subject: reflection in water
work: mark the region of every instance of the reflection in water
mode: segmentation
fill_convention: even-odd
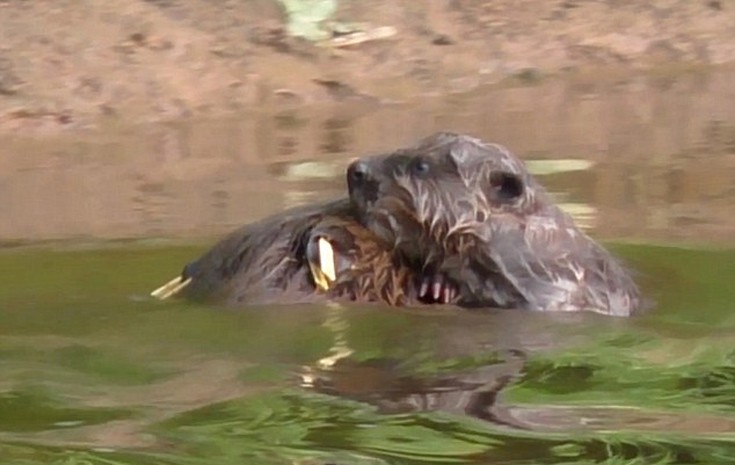
[[[544,317],[533,323],[532,316],[502,311],[482,317],[488,321],[459,318],[453,321],[439,333],[433,333],[432,354],[434,368],[423,372],[410,364],[410,358],[355,358],[347,336],[349,325],[345,309],[335,305],[324,322],[335,338],[328,355],[312,366],[305,366],[301,374],[301,386],[318,392],[368,403],[375,406],[381,414],[402,414],[412,412],[443,412],[476,418],[498,426],[522,430],[547,431],[603,432],[612,430],[661,431],[707,434],[735,434],[735,420],[724,416],[686,413],[682,414],[620,405],[605,406],[604,398],[597,399],[597,405],[578,406],[548,405],[513,405],[500,399],[503,391],[515,382],[540,392],[544,390],[561,394],[571,394],[593,389],[590,385],[600,367],[584,363],[564,364],[537,358],[529,364],[527,351],[563,345],[559,327],[541,332],[538,323],[550,323]],[[712,375],[703,376],[692,386],[691,381],[674,374],[681,388],[688,384],[688,388],[704,393],[712,378],[716,384],[711,391],[716,392],[734,380],[732,366],[713,368]],[[586,316],[576,316],[564,324],[574,324],[576,330],[584,331]],[[490,326],[516,332],[510,339],[490,330]],[[735,392],[729,387],[718,397],[726,403]]]
[[[448,464],[521,463],[687,463],[728,464],[735,460],[733,410],[735,395],[735,322],[731,307],[735,252],[628,246],[629,252],[668,283],[657,311],[648,318],[613,320],[591,314],[536,314],[506,310],[469,312],[448,308],[403,310],[374,307],[270,307],[231,312],[180,302],[161,303],[138,297],[195,252],[192,248],[116,248],[80,251],[17,249],[0,254],[0,369],[0,455],[11,463],[173,464],[312,463]]]
[[[400,372],[400,360],[371,360],[364,362],[344,360],[334,366],[317,371],[309,370],[303,385],[317,392],[368,403],[376,406],[381,414],[399,414],[413,412],[444,412],[481,419],[497,426],[544,432],[602,432],[620,430],[647,432],[673,432],[689,434],[694,431],[703,435],[735,435],[735,418],[702,413],[677,413],[622,406],[545,406],[511,405],[501,400],[502,391],[516,379],[524,377],[523,353],[511,353],[507,360],[502,360],[457,372],[421,377]]]
[[[372,403],[379,407],[380,412],[389,414],[438,410],[470,416],[501,424],[504,422],[495,414],[496,400],[501,389],[520,373],[524,356],[523,351],[513,350],[508,352],[508,360],[501,360],[501,356],[490,353],[485,356],[497,362],[471,369],[469,373],[420,377],[401,372],[401,365],[405,361],[394,359],[374,359],[358,362],[349,357],[354,354],[347,341],[348,322],[343,314],[345,310],[335,304],[325,323],[334,335],[334,343],[328,356],[319,360],[314,367],[306,366],[301,376],[301,386],[320,392]]]
[[[236,226],[306,200],[344,195],[343,168],[352,157],[408,145],[436,130],[457,130],[506,144],[527,160],[539,160],[538,171],[548,173],[549,163],[563,158],[588,169],[546,175],[545,181],[600,237],[667,240],[728,241],[734,226],[735,169],[735,72],[692,74],[674,78],[642,77],[621,79],[617,82],[573,81],[549,81],[536,86],[493,89],[379,107],[347,102],[307,109],[291,108],[272,114],[248,115],[238,119],[167,124],[88,135],[83,142],[64,136],[39,140],[10,139],[3,141],[0,157],[0,188],[4,197],[12,201],[0,204],[0,240],[12,242],[83,237],[117,238],[123,237],[219,235]],[[288,166],[321,161],[335,167],[326,178],[284,176]]]
[[[375,405],[380,413],[391,414],[440,411],[477,418],[499,425],[509,425],[519,429],[525,427],[501,412],[503,407],[497,404],[499,394],[520,372],[522,365],[513,360],[490,364],[461,373],[422,377],[401,373],[399,360],[371,360],[359,363],[347,359],[339,362],[334,366],[317,371],[311,370],[303,378],[303,386],[325,394],[334,395]],[[522,359],[522,353],[516,353],[514,358]]]

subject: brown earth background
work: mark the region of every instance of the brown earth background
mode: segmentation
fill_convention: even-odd
[[[420,95],[460,92],[512,78],[532,81],[552,75],[586,72],[602,73],[722,65],[735,61],[735,1],[729,0],[474,0],[372,1],[339,0],[331,20],[354,25],[348,33],[324,26],[331,36],[317,43],[288,34],[285,3],[272,0],[0,0],[0,129],[15,132],[19,130],[46,131],[94,126],[104,119],[141,122],[216,115],[259,109],[284,100],[303,105],[326,100],[358,99],[392,103]],[[388,37],[344,42],[358,32],[365,36],[387,27],[393,32]]]

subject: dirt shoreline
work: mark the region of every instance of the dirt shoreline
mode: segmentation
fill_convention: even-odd
[[[728,0],[665,0],[651,1],[573,0],[544,2],[535,0],[431,0],[412,2],[339,0],[334,20],[353,25],[350,34],[316,44],[288,34],[284,10],[274,0],[122,0],[114,2],[99,0],[0,0],[0,132],[46,133],[94,127],[105,119],[134,123],[193,117],[209,117],[281,105],[305,105],[327,101],[359,100],[374,103],[398,101],[424,95],[464,91],[510,78],[530,81],[561,74],[613,68],[628,73],[669,67],[716,66],[735,62],[735,3]],[[361,40],[377,31],[390,32],[372,40]]]

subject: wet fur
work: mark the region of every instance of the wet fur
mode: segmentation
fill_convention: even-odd
[[[505,147],[460,134],[438,133],[425,139],[416,146],[380,156],[362,158],[350,167],[348,178],[351,198],[365,226],[394,248],[415,268],[426,274],[442,273],[459,287],[459,304],[467,306],[520,307],[544,311],[570,311],[587,310],[624,317],[635,312],[640,305],[639,290],[624,268],[607,251],[579,229],[569,215],[556,206],[547,192],[528,171],[523,163]]]
[[[418,302],[415,291],[415,277],[410,268],[396,261],[391,252],[369,231],[356,220],[352,206],[348,199],[294,209],[265,219],[236,230],[222,240],[197,260],[187,265],[182,274],[183,279],[192,278],[190,285],[185,289],[185,296],[191,299],[221,302],[230,306],[262,304],[291,304],[334,300],[385,303],[391,305],[405,305]],[[319,237],[325,237],[332,243],[335,256],[337,279],[326,293],[316,288],[307,260],[316,260],[316,244]]]

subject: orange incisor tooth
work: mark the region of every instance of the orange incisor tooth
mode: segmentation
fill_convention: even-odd
[[[319,255],[318,264],[309,263],[313,278],[317,287],[325,291],[329,289],[331,285],[336,279],[336,274],[333,249],[330,243],[325,238],[321,237],[318,240],[318,251]]]

